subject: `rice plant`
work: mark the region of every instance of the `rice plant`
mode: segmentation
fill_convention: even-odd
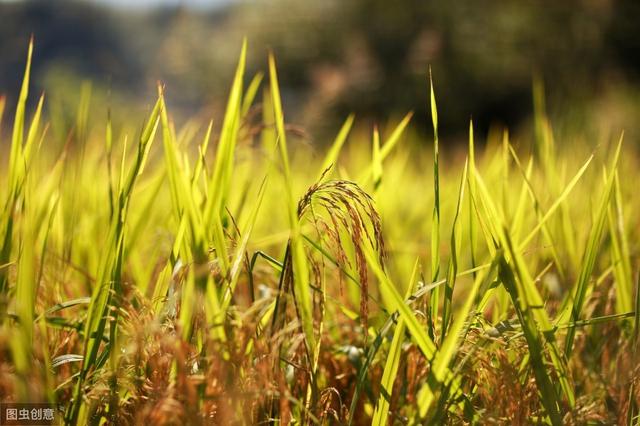
[[[55,404],[57,422],[67,424],[554,424],[640,424],[640,305],[638,249],[640,222],[633,186],[640,170],[633,142],[619,138],[579,144],[559,140],[543,107],[541,85],[534,85],[533,143],[514,143],[507,132],[492,134],[480,145],[469,122],[469,144],[462,154],[438,141],[437,75],[425,74],[432,117],[418,117],[409,112],[401,120],[365,129],[351,114],[332,140],[310,150],[288,124],[281,97],[275,56],[269,54],[264,74],[246,75],[247,42],[243,43],[222,122],[180,123],[174,119],[162,84],[143,124],[121,123],[95,113],[90,90],[83,90],[77,118],[63,142],[50,132],[44,95],[30,111],[31,42],[17,106],[0,97],[0,120],[14,106],[12,134],[2,140],[0,240],[0,401]],[[431,121],[434,139],[421,140],[408,131],[416,120]]]

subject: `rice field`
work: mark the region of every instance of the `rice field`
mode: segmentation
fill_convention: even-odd
[[[333,140],[306,144],[283,112],[276,61],[270,54],[263,74],[246,75],[244,42],[222,122],[174,121],[161,84],[144,123],[116,121],[92,112],[90,90],[83,91],[73,127],[62,143],[50,135],[56,121],[46,113],[46,99],[30,93],[31,43],[17,106],[0,97],[1,143],[0,194],[0,402],[53,403],[59,424],[622,424],[639,425],[640,384],[639,203],[634,187],[640,168],[635,141],[625,140],[622,131],[602,140],[584,141],[581,134],[559,141],[546,114],[542,87],[535,84],[532,144],[512,140],[508,132],[491,132],[484,143],[475,142],[472,123],[459,123],[468,130],[468,147],[441,146],[438,139],[437,78],[424,71],[431,117],[404,116],[372,129],[359,126],[357,117],[348,116]],[[421,140],[411,128],[420,119],[433,123],[433,139]]]

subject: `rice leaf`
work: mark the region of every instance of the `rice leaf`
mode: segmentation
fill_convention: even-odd
[[[309,286],[309,268],[303,245],[303,241],[298,216],[296,211],[297,207],[293,194],[292,181],[288,153],[286,134],[284,126],[284,118],[280,96],[275,60],[272,54],[269,54],[270,85],[278,142],[283,170],[287,209],[290,231],[290,246],[293,269],[293,284],[296,302],[305,338],[308,359],[311,360],[315,350],[316,342],[313,326],[313,309]]]
[[[597,215],[593,224],[585,250],[582,258],[583,266],[572,293],[573,303],[569,303],[561,316],[564,320],[570,311],[572,321],[576,322],[580,320],[581,313],[584,302],[588,284],[592,274],[599,251],[600,242],[604,231],[610,201],[612,196],[615,179],[615,174],[622,144],[622,136],[621,136],[616,150],[614,156],[610,173],[606,180],[604,192],[597,211]],[[575,329],[569,327],[565,341],[565,351],[567,358],[571,355],[573,348],[573,342],[575,335]]]
[[[353,125],[355,119],[355,115],[351,113],[345,121],[333,142],[322,163],[316,181],[321,184],[323,180],[328,178],[326,171],[336,163],[337,159]]]
[[[432,122],[434,137],[433,175],[434,203],[431,226],[431,281],[435,282],[439,279],[440,267],[440,194],[439,161],[438,120],[436,102],[431,72],[431,68],[429,71],[430,93],[430,101]],[[440,301],[439,287],[434,289],[430,297],[431,305],[430,313],[436,322],[438,316],[438,310]]]
[[[382,426],[387,424],[388,412],[394,384],[399,366],[402,348],[406,327],[403,319],[400,317],[396,325],[392,340],[388,351],[388,355],[383,372],[380,388],[380,394],[377,401],[372,421],[372,425],[377,426]],[[417,277],[419,263],[419,259],[416,259],[404,299],[409,298],[414,289],[414,284]]]

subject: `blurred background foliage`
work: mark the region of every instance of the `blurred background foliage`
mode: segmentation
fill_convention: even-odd
[[[167,3],[160,1],[130,2],[102,1],[26,0],[0,2],[0,90],[13,103],[20,85],[29,34],[35,35],[34,81],[36,89],[47,93],[49,108],[57,114],[73,116],[81,91],[78,81],[91,81],[95,108],[111,108],[122,115],[142,113],[154,99],[156,81],[164,81],[172,111],[184,117],[201,114],[202,118],[219,117],[229,86],[243,35],[248,37],[250,45],[249,71],[265,70],[268,48],[276,53],[288,121],[302,126],[318,144],[328,140],[349,112],[355,112],[360,123],[383,122],[413,109],[416,113],[416,129],[430,136],[427,99],[429,65],[433,71],[444,143],[464,140],[468,119],[472,116],[482,137],[492,125],[505,125],[514,130],[527,129],[532,106],[532,80],[537,77],[544,81],[548,108],[560,134],[564,131],[602,138],[625,129],[631,140],[639,134],[640,90],[640,3],[634,0],[614,0],[431,2],[414,0],[232,1],[227,0]]]

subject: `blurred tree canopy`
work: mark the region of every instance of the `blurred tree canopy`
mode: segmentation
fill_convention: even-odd
[[[250,44],[249,70],[264,70],[267,48],[276,54],[288,117],[320,135],[330,134],[347,113],[354,112],[363,120],[379,120],[414,109],[426,132],[429,128],[427,96],[428,68],[432,66],[443,133],[464,129],[471,115],[483,131],[494,121],[514,128],[531,112],[531,86],[533,74],[544,79],[551,106],[561,110],[579,104],[585,111],[605,98],[620,106],[622,118],[639,105],[633,98],[621,103],[620,96],[637,94],[640,78],[640,4],[633,0],[585,0],[524,2],[519,0],[468,2],[429,2],[414,0],[297,1],[293,0],[248,1],[209,11],[172,8],[139,11],[109,8],[86,2],[34,0],[0,4],[0,91],[14,96],[19,86],[28,36],[34,32],[36,39],[35,77],[40,89],[55,90],[55,76],[78,75],[120,94],[152,97],[157,79],[166,83],[170,102],[188,114],[203,108],[209,113],[219,111],[226,95],[243,35],[248,36]]]

